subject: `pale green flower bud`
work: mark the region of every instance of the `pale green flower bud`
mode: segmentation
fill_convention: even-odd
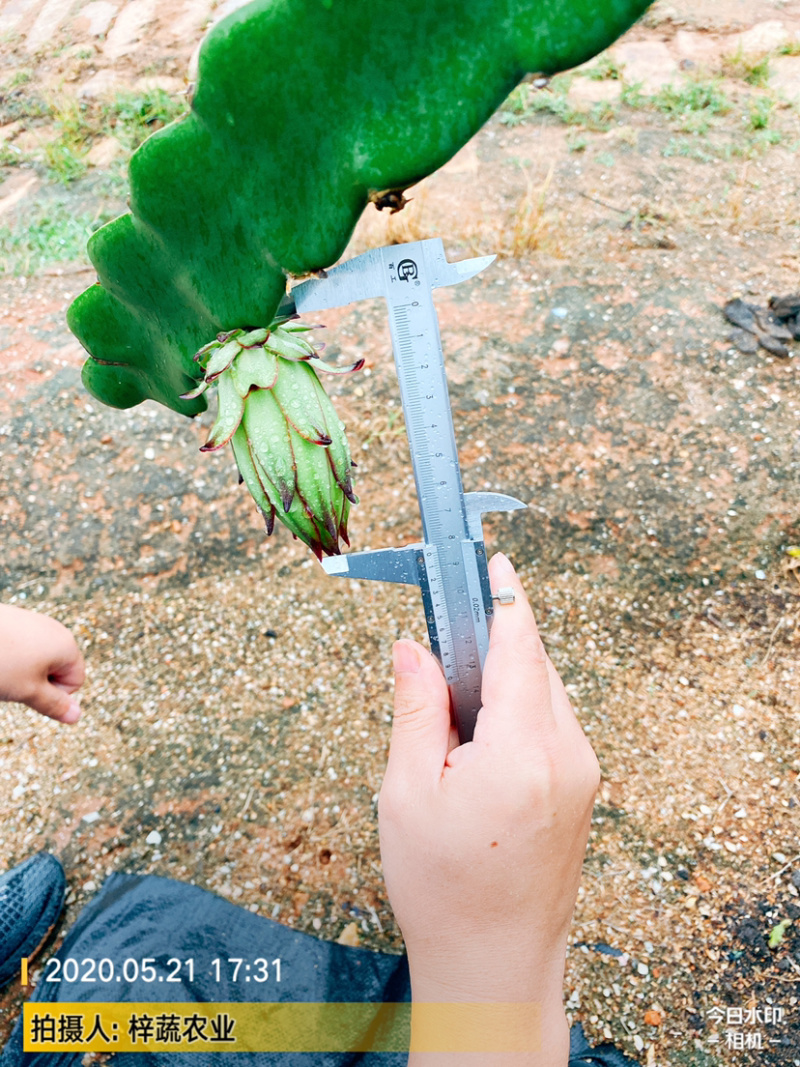
[[[285,323],[268,328],[229,331],[201,349],[194,358],[204,368],[203,380],[186,398],[200,395],[208,386],[216,384],[219,402],[217,417],[201,452],[216,451],[231,443],[241,476],[265,518],[268,534],[273,530],[276,516],[319,557],[340,553],[339,537],[348,544],[347,523],[350,504],[358,502],[352,488],[352,462],[344,428],[317,376],[317,368],[330,373],[347,373],[362,368],[363,360],[347,368],[330,368],[316,356],[317,348],[302,336],[309,328]]]

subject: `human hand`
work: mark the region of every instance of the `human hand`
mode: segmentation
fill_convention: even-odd
[[[485,1063],[567,1063],[568,1033],[561,1001],[567,935],[577,893],[599,775],[598,761],[574,714],[562,683],[543,647],[525,593],[508,559],[497,554],[488,566],[493,587],[512,586],[516,600],[496,610],[483,677],[483,702],[472,741],[459,747],[450,723],[448,689],[438,662],[421,646],[407,640],[395,644],[395,712],[388,765],[378,804],[383,867],[390,902],[407,944],[414,1002],[486,1001],[539,1004],[542,1041],[539,1058],[481,1060]],[[409,1063],[433,1063],[439,1060],[413,1057]]]
[[[70,631],[59,622],[45,615],[8,605],[0,605],[0,700],[20,702],[47,716],[68,724],[77,723],[81,713],[78,698],[74,695],[84,682],[85,674],[83,657]]]

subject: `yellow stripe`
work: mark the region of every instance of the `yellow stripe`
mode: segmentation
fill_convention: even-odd
[[[26,986],[28,985],[28,958],[24,956],[21,960],[21,985]]]
[[[406,1003],[217,1003],[213,1004],[149,1003],[28,1003],[23,1004],[24,1052],[190,1052],[405,1052],[411,1049],[423,1052],[493,1052],[536,1051],[540,1046],[540,1013],[538,1004],[421,1004],[412,1006]]]

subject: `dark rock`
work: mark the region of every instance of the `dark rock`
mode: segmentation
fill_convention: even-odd
[[[766,333],[778,340],[785,341],[792,340],[792,332],[775,316],[766,312],[762,309],[758,309],[755,315],[756,322],[761,331]]]
[[[742,943],[754,950],[758,954],[768,954],[769,951],[765,937],[758,923],[751,917],[746,917],[739,924],[736,929],[736,935]]]
[[[769,302],[769,308],[776,317],[782,319],[789,319],[800,315],[800,293],[796,293],[781,297],[770,297]]]
[[[738,328],[730,333],[727,338],[738,350],[744,354],[754,354],[758,349],[758,342],[755,335],[744,329]]]
[[[769,334],[760,332],[757,335],[759,344],[773,355],[780,357],[789,357],[789,351],[782,342]]]
[[[728,302],[724,307],[723,311],[726,317],[732,324],[750,332],[754,333],[756,329],[755,313],[758,309],[753,305],[748,304],[738,298]]]
[[[797,335],[794,320],[790,326],[786,320],[793,320],[797,313],[793,310],[792,297],[779,299],[773,298],[770,302],[771,310],[747,303],[738,298],[729,301],[722,310],[726,318],[738,328],[730,334],[728,339],[741,351],[746,354],[753,354],[756,350],[756,342],[772,354],[781,357],[786,357],[790,354],[784,343],[795,339]],[[777,312],[775,308],[789,313],[785,315]]]

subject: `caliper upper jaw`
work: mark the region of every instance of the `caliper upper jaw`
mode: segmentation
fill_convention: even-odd
[[[478,274],[496,260],[496,255],[472,258],[451,263],[447,261],[442,239],[434,238],[419,243],[428,247],[428,263],[432,273],[431,286],[435,288],[453,285],[469,279]]]
[[[482,519],[482,514],[494,511],[503,511],[508,512],[528,507],[524,502],[505,494],[478,491],[464,494],[464,499],[468,530],[470,538],[475,541],[483,542]]]

